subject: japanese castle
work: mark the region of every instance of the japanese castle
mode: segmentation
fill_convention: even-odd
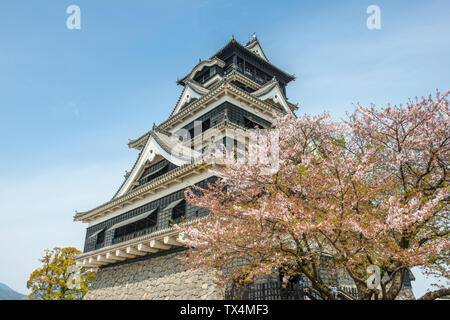
[[[244,45],[233,39],[208,59],[199,61],[187,75],[176,82],[184,89],[167,119],[138,138],[129,141],[128,146],[140,152],[130,172],[126,172],[124,181],[111,200],[85,212],[76,212],[73,220],[88,223],[83,254],[76,257],[77,264],[86,267],[99,267],[97,274],[85,299],[223,299],[227,297],[225,292],[216,287],[213,276],[197,270],[187,270],[179,258],[186,254],[186,249],[180,241],[182,236],[172,225],[179,222],[190,223],[208,214],[206,209],[192,206],[184,200],[184,190],[191,185],[205,186],[206,180],[215,178],[202,164],[202,152],[206,145],[222,143],[228,147],[239,147],[244,141],[228,136],[228,132],[244,132],[249,128],[270,126],[273,112],[292,113],[297,109],[297,105],[290,103],[286,96],[286,85],[296,77],[281,70],[271,63],[264,52],[255,34],[250,41]]]
[[[192,221],[208,214],[206,209],[191,206],[184,198],[184,192],[187,187],[196,184],[203,185],[212,175],[201,164],[201,157],[196,156],[199,152],[194,146],[199,141],[210,143],[223,142],[227,145],[237,143],[236,139],[231,140],[226,136],[227,130],[244,130],[258,126],[270,126],[273,110],[285,113],[291,113],[298,108],[286,99],[286,85],[296,78],[271,64],[265,54],[255,34],[244,46],[234,38],[207,60],[200,60],[190,73],[176,82],[183,87],[181,95],[166,120],[138,138],[129,141],[128,146],[140,152],[130,172],[126,172],[124,181],[111,200],[85,212],[76,212],[73,220],[88,223],[83,254],[76,258],[78,264],[87,267],[100,267],[90,290],[85,298],[103,299],[175,299],[220,298],[221,293],[214,287],[211,277],[188,270],[183,270],[182,264],[177,257],[184,254],[185,248],[178,240],[181,235],[171,225],[181,221]]]

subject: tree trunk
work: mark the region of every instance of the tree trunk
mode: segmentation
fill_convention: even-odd
[[[392,275],[390,276],[394,278],[391,280],[391,284],[386,294],[383,298],[383,300],[395,300],[403,286],[404,278],[406,274],[407,269],[405,268],[401,268],[403,269],[399,270]]]

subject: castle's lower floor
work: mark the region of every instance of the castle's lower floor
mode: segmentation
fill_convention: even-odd
[[[177,250],[166,253],[155,254],[102,267],[98,271],[96,277],[84,299],[91,300],[211,300],[209,299],[220,300],[226,297],[224,290],[215,286],[213,276],[198,270],[194,271],[186,268],[180,259],[186,254],[186,250]],[[409,279],[404,285],[397,299],[402,300],[415,300],[414,296]],[[339,281],[340,288],[354,289],[353,280],[340,272]]]
[[[189,270],[184,267],[184,263],[179,258],[185,255],[185,251],[180,251],[162,255],[153,255],[147,258],[136,259],[129,262],[125,262],[106,267],[100,268],[97,275],[84,299],[97,299],[120,300],[128,299],[133,300],[196,300],[223,299],[224,296],[220,289],[214,284],[213,277],[203,273],[205,272]]]

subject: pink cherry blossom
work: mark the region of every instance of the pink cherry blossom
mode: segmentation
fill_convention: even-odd
[[[256,161],[241,163],[231,161],[213,169],[219,179],[204,189],[194,187],[185,194],[191,205],[208,208],[211,213],[194,224],[176,226],[185,234],[185,244],[190,247],[186,261],[189,266],[216,273],[221,286],[236,280],[250,281],[282,269],[288,275],[303,273],[324,298],[334,299],[329,292],[327,279],[318,269],[343,270],[355,281],[361,299],[379,298],[394,299],[400,290],[402,281],[408,269],[419,266],[431,273],[450,279],[449,266],[450,241],[449,236],[449,184],[450,134],[448,92],[442,96],[438,91],[436,96],[409,101],[406,105],[381,108],[358,106],[345,122],[334,121],[326,114],[317,117],[274,114],[273,127],[267,135],[278,135],[278,172],[269,175],[264,169],[271,163]],[[391,280],[382,284],[381,292],[367,287],[367,268],[376,264]],[[252,152],[270,152],[258,145]]]

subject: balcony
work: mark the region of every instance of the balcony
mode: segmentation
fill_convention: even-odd
[[[115,244],[127,241],[142,236],[155,232],[158,230],[157,226],[152,226],[154,227],[149,227],[141,230],[129,233],[114,237],[112,240],[112,244]]]
[[[225,71],[224,73],[227,74],[231,72],[232,70],[236,70],[238,71],[247,78],[251,80],[256,82],[261,85],[265,84],[266,82],[270,80],[271,79],[265,79],[260,76],[254,75],[253,73],[243,69],[242,66],[236,65],[231,64]]]

